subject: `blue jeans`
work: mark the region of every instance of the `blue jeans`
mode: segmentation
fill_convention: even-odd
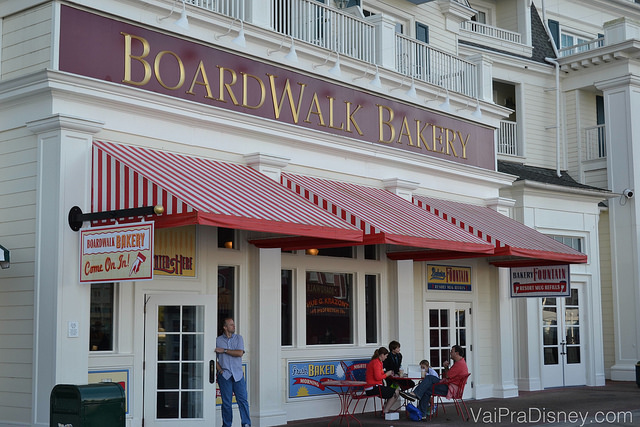
[[[432,375],[428,375],[414,388],[413,393],[419,398],[419,403],[418,407],[423,414],[424,415],[428,415],[428,411],[430,400],[432,393],[432,389],[433,385],[441,381],[441,379]],[[443,384],[435,387],[436,391],[441,394],[445,394],[448,389],[447,385]]]
[[[233,377],[226,379],[221,375],[217,376],[222,402],[222,415],[223,427],[231,427],[232,425],[233,414],[232,407],[232,394],[235,394],[237,403],[240,413],[242,426],[251,425],[249,407],[247,397],[246,381],[244,377],[238,381],[234,381]]]

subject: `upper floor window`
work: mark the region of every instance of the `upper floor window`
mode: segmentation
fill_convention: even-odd
[[[582,238],[578,237],[563,236],[555,235],[551,235],[552,238],[578,251],[579,252],[583,252],[583,247]]]
[[[486,14],[485,12],[477,11],[477,12],[473,17],[472,15],[471,20],[477,22],[481,24],[485,24],[487,23],[486,18]]]

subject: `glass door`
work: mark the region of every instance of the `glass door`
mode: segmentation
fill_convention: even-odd
[[[201,295],[147,295],[145,315],[145,361],[144,384],[144,418],[145,426],[183,426],[186,422],[194,426],[215,426],[215,335],[216,313],[215,296]]]
[[[427,345],[425,352],[432,367],[442,376],[443,369],[443,362],[450,359],[450,350],[453,345],[460,345],[464,351],[464,357],[470,371],[471,367],[472,348],[471,337],[471,303],[426,303],[427,324],[425,341]],[[465,388],[463,399],[471,397],[471,386],[472,374]]]
[[[543,353],[543,388],[560,387],[586,384],[586,370],[584,359],[583,339],[581,337],[583,330],[583,319],[581,319],[581,310],[582,288],[571,288],[571,296],[564,298],[542,298],[542,331]]]

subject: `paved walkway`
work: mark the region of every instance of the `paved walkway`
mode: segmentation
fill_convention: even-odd
[[[507,399],[496,399],[470,400],[466,402],[471,414],[471,420],[467,423],[457,414],[453,404],[446,404],[446,415],[440,409],[438,417],[426,422],[413,422],[406,418],[404,412],[400,413],[400,420],[388,421],[374,416],[373,412],[356,415],[364,427],[376,427],[380,426],[391,427],[424,425],[441,426],[478,425],[509,426],[519,425],[538,426],[622,426],[626,427],[640,426],[640,389],[635,382],[607,381],[604,387],[573,387],[530,392],[520,392],[519,397]],[[327,427],[331,417],[293,421],[281,427],[303,426],[308,427]],[[330,426],[340,426],[339,420],[335,420]],[[360,426],[357,422],[351,421],[350,426]]]

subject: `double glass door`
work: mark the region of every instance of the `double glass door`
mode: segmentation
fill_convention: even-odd
[[[543,367],[543,388],[582,385],[586,384],[586,370],[584,358],[584,345],[583,341],[584,321],[582,314],[582,287],[571,288],[571,296],[564,298],[542,298],[542,317]]]
[[[199,295],[147,295],[145,318],[144,424],[146,426],[182,426],[182,425],[215,427],[216,393],[215,388],[215,326],[217,321],[216,314],[215,296]]]

